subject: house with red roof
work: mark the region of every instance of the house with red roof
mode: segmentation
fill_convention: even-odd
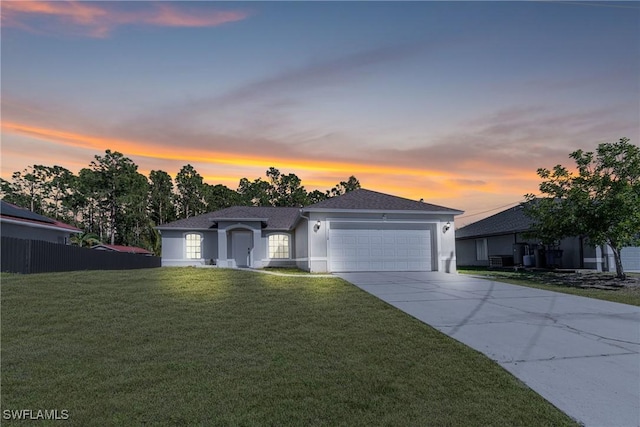
[[[99,244],[91,247],[95,250],[101,250],[113,252],[129,253],[136,254],[151,256],[153,253],[145,249],[138,247],[119,245],[103,244]]]
[[[11,237],[28,240],[36,240],[62,244],[68,244],[71,236],[83,231],[73,226],[35,213],[7,202],[0,200],[0,235],[4,237]]]

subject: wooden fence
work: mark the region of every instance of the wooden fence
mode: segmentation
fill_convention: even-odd
[[[104,251],[42,241],[21,239],[2,236],[0,247],[1,271],[6,272],[27,274],[34,273],[54,272],[84,270],[116,270],[150,268],[161,267],[161,258],[159,257],[136,254]]]

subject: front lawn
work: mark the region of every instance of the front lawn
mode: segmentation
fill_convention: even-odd
[[[576,425],[573,421],[490,360],[340,279],[284,277],[221,269],[165,268],[152,270],[83,272],[2,276],[2,377],[1,410],[68,410],[69,424],[85,426],[124,425],[412,425],[543,426]],[[2,419],[7,426],[19,423]]]
[[[493,270],[481,267],[460,267],[457,271],[462,274],[468,274],[507,283],[581,296],[640,306],[640,274],[634,273],[627,273],[628,279],[625,286],[620,286],[620,282],[614,279],[615,275],[611,273],[595,273],[595,272],[576,274],[561,273],[550,271],[509,271]],[[598,287],[586,286],[587,282],[593,283],[602,282],[603,286]]]

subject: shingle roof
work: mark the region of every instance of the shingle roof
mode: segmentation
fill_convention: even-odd
[[[35,213],[28,210],[4,201],[0,199],[0,217],[7,220],[10,220],[27,224],[36,224],[39,226],[43,226],[54,229],[60,229],[64,231],[75,232],[81,232],[81,230],[71,225]]]
[[[24,219],[46,223],[53,224],[55,221],[52,219],[39,214],[33,212],[27,209],[19,207],[10,203],[0,200],[0,213],[4,216],[8,216],[16,218]]]
[[[109,250],[117,252],[131,253],[147,255],[151,255],[153,253],[143,248],[138,247],[119,245],[103,244],[99,244],[91,247],[92,249],[96,249]]]
[[[300,212],[300,208],[280,207],[264,207],[242,206],[236,206],[176,221],[156,227],[160,229],[200,229],[217,228],[216,220],[230,219],[231,220],[239,220],[260,219],[266,223],[265,230],[289,230],[293,228],[299,216]]]
[[[364,210],[405,211],[451,212],[463,213],[461,211],[454,209],[399,197],[364,189],[358,189],[336,197],[330,198],[304,208],[306,210],[326,209]]]
[[[260,220],[266,223],[265,230],[292,230],[300,216],[300,209],[289,207],[269,207],[236,206],[176,221],[156,227],[158,229],[217,229],[216,221],[225,219],[234,220]],[[364,189],[358,189],[340,196],[334,197],[304,208],[302,210],[368,210],[401,211],[443,212],[458,214],[463,212],[458,210],[381,193]]]
[[[532,222],[530,218],[525,215],[522,205],[518,205],[466,226],[455,231],[456,239],[463,238],[470,238],[513,233],[526,231],[530,229]]]

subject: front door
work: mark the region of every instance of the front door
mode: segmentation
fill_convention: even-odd
[[[234,231],[232,234],[232,253],[237,267],[248,267],[250,264],[250,256],[252,245],[252,233],[248,231]]]

